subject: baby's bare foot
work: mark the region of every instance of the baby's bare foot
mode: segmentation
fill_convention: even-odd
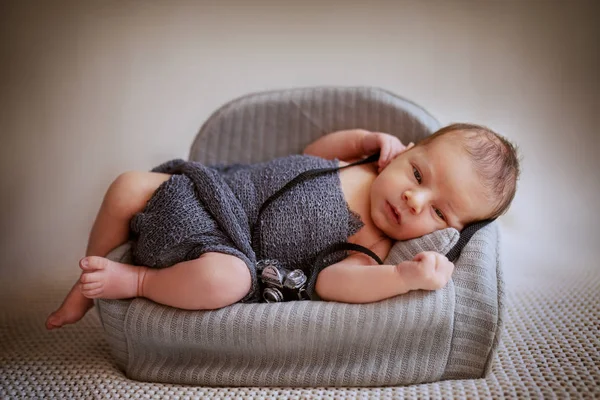
[[[103,257],[90,256],[83,258],[80,262],[80,267],[83,271],[80,279],[81,287],[81,293],[86,297],[90,299],[98,298],[111,299],[121,299],[135,297],[141,292],[141,286],[147,267],[141,267],[115,262]]]
[[[46,321],[46,328],[50,330],[62,327],[63,325],[75,323],[80,320],[93,305],[93,300],[85,297],[82,295],[79,281],[72,288],[61,305],[57,310],[50,314]]]

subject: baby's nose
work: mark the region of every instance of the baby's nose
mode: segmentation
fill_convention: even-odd
[[[424,194],[418,191],[414,191],[408,190],[403,193],[402,198],[407,204],[413,214],[420,214],[423,208],[424,200]]]

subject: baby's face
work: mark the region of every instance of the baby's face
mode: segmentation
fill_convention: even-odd
[[[492,212],[492,206],[486,196],[486,192],[470,159],[458,138],[450,133],[436,139],[425,146],[417,146],[399,155],[378,175],[371,188],[371,216],[376,226],[388,236],[397,240],[405,240],[422,236],[437,230],[453,226],[460,231],[467,223],[484,218]]]

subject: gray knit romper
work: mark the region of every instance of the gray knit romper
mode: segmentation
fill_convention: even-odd
[[[174,160],[157,167],[153,171],[174,174],[158,188],[142,212],[135,215],[130,224],[133,243],[132,250],[135,264],[156,268],[168,267],[177,263],[197,258],[207,252],[218,252],[238,257],[246,263],[252,275],[252,289],[241,302],[254,302],[259,300],[256,264],[259,259],[276,259],[291,269],[300,268],[309,276],[309,288],[313,288],[317,273],[314,269],[316,255],[332,244],[346,241],[363,226],[360,218],[349,210],[342,191],[338,172],[332,172],[308,179],[291,188],[264,210],[257,225],[257,218],[260,207],[269,197],[300,173],[312,169],[337,167],[339,162],[311,156],[293,155],[258,164],[223,166],[206,166],[199,163]],[[342,260],[347,254],[340,252],[328,256],[324,263],[328,265]],[[253,230],[258,226],[261,254],[256,254],[258,248],[252,239]]]

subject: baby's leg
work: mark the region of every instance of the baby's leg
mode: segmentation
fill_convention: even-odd
[[[145,172],[128,172],[119,176],[110,186],[106,193],[91,231],[85,256],[106,256],[110,251],[126,241],[129,234],[129,222],[134,215],[143,210],[147,202],[156,190],[171,175]],[[76,322],[82,318],[93,305],[93,301],[82,294],[79,279],[72,288],[59,308],[49,316],[46,322],[47,329],[52,329]]]
[[[244,261],[234,256],[214,252],[204,254],[197,259],[179,263],[168,268],[158,269],[123,264],[100,257],[85,257],[80,263],[83,273],[81,278],[83,295],[91,299],[96,298],[118,299],[136,297],[145,297],[162,304],[187,310],[205,310],[221,308],[239,301],[248,293],[251,287],[251,275]]]

